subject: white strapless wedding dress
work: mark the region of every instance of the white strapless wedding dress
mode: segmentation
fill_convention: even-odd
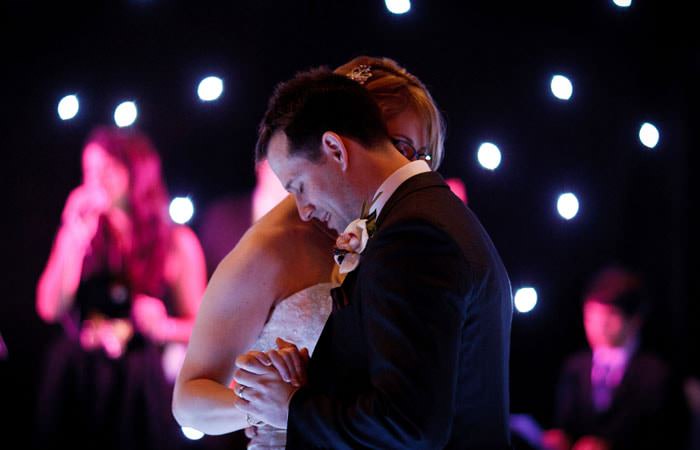
[[[310,286],[278,302],[271,314],[252,350],[264,351],[277,348],[275,340],[279,337],[296,345],[300,349],[306,347],[312,354],[321,333],[332,308],[330,290],[339,284],[328,282]],[[284,449],[286,442],[286,431],[267,426],[258,427],[258,435],[250,441],[248,449]]]

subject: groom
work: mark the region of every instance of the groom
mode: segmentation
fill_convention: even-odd
[[[392,146],[378,108],[364,88],[356,82],[321,68],[300,74],[277,87],[261,125],[256,152],[258,160],[266,159],[287,190],[295,197],[300,215],[304,220],[317,219],[341,234],[360,214],[364,203],[371,203],[366,246],[353,255],[359,261],[339,288],[332,290],[333,309],[308,366],[308,382],[300,388],[264,373],[257,377],[241,368],[236,379],[251,390],[241,408],[251,416],[287,430],[287,449],[419,448],[504,449],[510,446],[508,427],[508,369],[512,300],[508,276],[499,255],[478,220],[423,161],[409,162]]]

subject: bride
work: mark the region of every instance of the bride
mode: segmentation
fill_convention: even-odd
[[[232,432],[254,425],[235,405],[240,398],[231,387],[236,357],[252,349],[264,351],[274,348],[277,337],[312,352],[331,309],[330,290],[340,282],[332,255],[336,234],[319,221],[304,222],[300,218],[293,198],[288,196],[252,226],[219,265],[210,280],[200,307],[183,366],[176,381],[172,411],[180,425],[194,428],[207,434],[216,435]],[[425,159],[435,171],[442,160],[444,132],[442,118],[430,94],[422,83],[395,62],[387,58],[357,57],[334,71],[349,77],[366,87],[380,106],[389,134],[397,149],[410,160]],[[266,448],[285,448],[285,431],[260,425],[248,448],[263,444]],[[286,382],[302,383],[300,374],[280,372]],[[264,168],[259,168],[259,176],[265,176]]]

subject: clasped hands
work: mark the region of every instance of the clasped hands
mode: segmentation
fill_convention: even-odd
[[[234,406],[247,415],[248,421],[251,425],[260,425],[264,423],[276,428],[285,429],[287,425],[288,409],[291,398],[296,391],[306,383],[306,368],[309,358],[308,350],[304,348],[300,350],[293,344],[278,337],[277,342],[278,349],[265,352],[257,351],[251,351],[238,357],[235,362],[237,369],[234,373],[235,386],[234,391],[239,398]]]

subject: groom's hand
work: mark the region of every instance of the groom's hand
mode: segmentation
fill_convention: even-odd
[[[307,380],[306,375],[306,369],[309,359],[309,354],[308,349],[304,348],[299,350],[296,345],[279,337],[275,340],[279,350],[269,350],[266,354],[271,362],[278,371],[283,379],[296,387],[304,386]]]
[[[288,383],[282,379],[278,371],[274,367],[261,364],[256,351],[239,356],[236,360],[237,369],[234,374],[234,379],[240,387],[237,392],[242,401],[235,402],[235,407],[246,413],[251,423],[260,420],[276,428],[287,428],[288,408],[292,396],[298,388]]]

